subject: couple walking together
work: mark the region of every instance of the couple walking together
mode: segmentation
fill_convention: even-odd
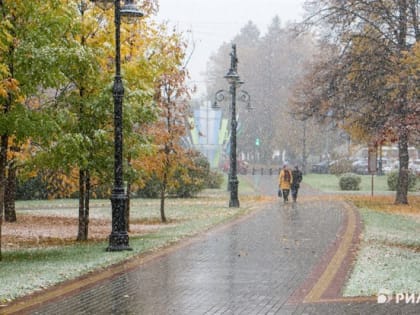
[[[285,164],[279,175],[279,189],[278,193],[279,197],[283,197],[284,202],[287,202],[288,200],[290,189],[292,195],[293,201],[296,202],[297,198],[298,190],[300,186],[300,182],[302,181],[302,173],[296,165],[292,172]]]

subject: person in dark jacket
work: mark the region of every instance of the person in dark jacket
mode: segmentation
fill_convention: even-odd
[[[302,177],[302,172],[300,171],[298,166],[295,166],[294,170],[292,172],[292,177],[291,192],[293,200],[293,202],[296,202],[297,200],[298,191],[300,187],[300,182],[302,181],[303,175]]]

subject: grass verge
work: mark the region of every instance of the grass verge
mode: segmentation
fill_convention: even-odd
[[[389,196],[373,197],[353,196],[348,199],[359,207],[364,226],[361,245],[354,267],[343,292],[343,296],[373,296],[384,290],[395,293],[420,293],[420,196],[410,196],[409,205],[395,205],[393,197]]]
[[[359,208],[364,229],[359,250],[351,273],[343,290],[343,296],[374,296],[383,291],[397,293],[420,294],[420,197],[418,193],[409,192],[409,205],[395,205],[395,192],[388,191],[386,176],[374,176],[375,197],[370,196],[371,186],[370,187],[371,175],[362,176],[361,190],[355,193],[343,192],[338,189],[338,178],[334,175],[309,174],[304,177],[304,181],[311,186],[322,191],[333,193],[337,196],[352,203]]]

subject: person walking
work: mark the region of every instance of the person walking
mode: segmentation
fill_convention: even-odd
[[[279,188],[282,192],[282,194],[284,202],[287,202],[291,186],[291,184],[293,180],[292,172],[288,169],[287,165],[284,165],[279,175]]]
[[[300,171],[298,166],[295,166],[294,170],[292,172],[292,178],[293,178],[291,186],[291,192],[293,200],[293,202],[296,202],[297,200],[298,191],[300,187],[300,184],[302,180],[303,176],[302,177],[302,172]]]

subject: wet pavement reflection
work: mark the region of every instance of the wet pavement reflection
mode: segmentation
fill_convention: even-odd
[[[311,199],[310,203],[304,200],[306,190],[302,189],[300,202],[285,204],[281,201],[273,202],[258,213],[225,228],[216,230],[177,250],[169,253],[127,272],[83,290],[74,295],[64,297],[32,311],[31,314],[279,314],[361,314],[368,309],[371,314],[383,314],[384,309],[370,303],[339,303],[328,305],[298,304],[289,303],[288,299],[305,280],[331,243],[335,240],[344,216],[343,211],[339,203]],[[274,177],[270,181],[266,180],[264,189],[271,189],[276,195]]]

